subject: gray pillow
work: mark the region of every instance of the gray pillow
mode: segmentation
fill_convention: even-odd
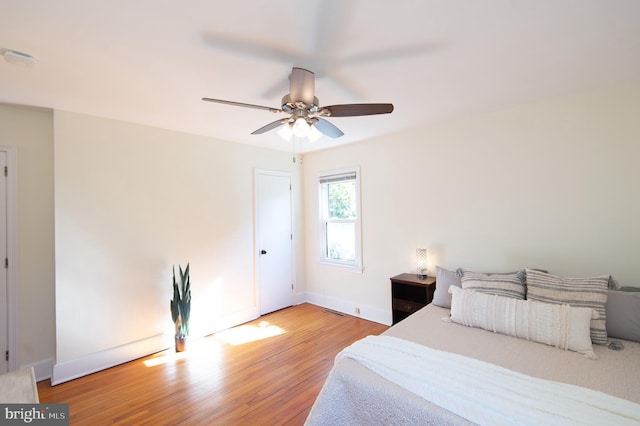
[[[448,270],[439,266],[436,266],[436,287],[432,303],[437,306],[447,308],[451,308],[452,295],[449,292],[449,287],[452,286],[461,287],[461,279],[457,276],[456,272]]]
[[[607,313],[606,324],[607,336],[640,342],[640,293],[638,290],[624,291],[619,291],[609,290],[607,296],[606,309]]]

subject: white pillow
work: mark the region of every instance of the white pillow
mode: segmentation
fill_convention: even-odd
[[[458,288],[452,286],[449,290],[452,295],[451,320],[462,325],[481,328],[487,330],[582,353],[589,358],[595,359],[590,336],[590,323],[592,318],[598,318],[598,313],[591,308],[573,307],[566,304],[552,304],[534,301],[522,300],[487,294],[472,290]]]

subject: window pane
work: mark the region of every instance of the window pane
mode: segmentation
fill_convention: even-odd
[[[355,223],[326,223],[326,245],[327,251],[326,255],[328,259],[342,260],[347,261],[355,261]]]
[[[327,184],[328,188],[328,218],[333,219],[356,219],[356,209],[355,196],[356,192],[355,181],[346,181],[348,182],[331,183]]]

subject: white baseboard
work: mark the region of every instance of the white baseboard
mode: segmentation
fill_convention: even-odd
[[[54,362],[53,359],[49,359],[41,361],[22,367],[33,367],[36,379],[38,381],[49,379],[52,377],[52,374]]]
[[[102,351],[94,353],[68,361],[54,364],[52,374],[50,374],[52,385],[56,385],[71,380],[152,354],[174,347],[174,337],[171,333],[154,336]],[[200,330],[199,335],[192,335],[193,338],[202,337],[239,324],[249,321],[258,317],[257,309],[250,309],[224,318],[209,330]]]
[[[307,297],[307,293],[301,292],[303,293],[296,293],[295,298],[295,304],[297,305],[308,302]]]
[[[117,347],[94,353],[68,361],[54,364],[51,382],[55,385],[133,360],[154,353],[167,349],[173,345],[173,335],[166,334],[151,337]]]
[[[304,299],[301,303],[306,302],[346,314],[362,318],[371,321],[386,325],[392,325],[392,315],[391,311],[384,310],[377,308],[356,304],[350,301],[346,301],[338,298],[324,296],[316,293],[305,292],[300,295]],[[360,310],[360,314],[356,314],[356,307]]]

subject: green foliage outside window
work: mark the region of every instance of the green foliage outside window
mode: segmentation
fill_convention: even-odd
[[[356,189],[354,180],[347,182],[332,183],[328,185],[328,212],[330,218],[345,219],[356,219],[356,205],[355,201]]]

